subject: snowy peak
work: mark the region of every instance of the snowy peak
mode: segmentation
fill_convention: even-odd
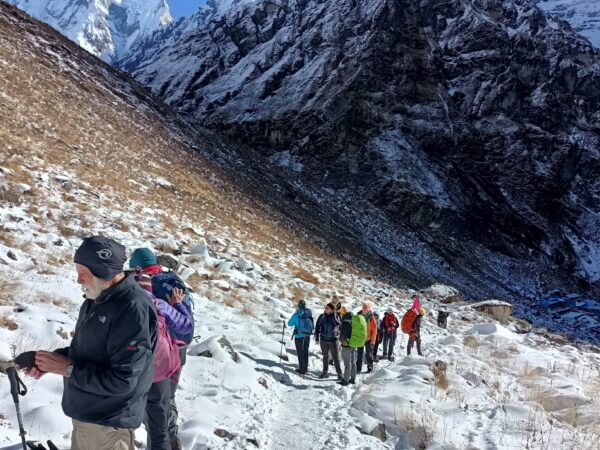
[[[37,0],[9,0],[9,2],[17,6],[36,18],[49,24],[88,51],[108,62],[122,58],[136,40],[148,35],[157,29],[172,22],[172,18],[166,0],[53,0],[46,1]]]
[[[588,38],[594,46],[600,48],[600,2],[597,0],[538,0],[538,6],[544,10],[569,22],[573,29]]]

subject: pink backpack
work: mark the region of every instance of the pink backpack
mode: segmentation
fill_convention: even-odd
[[[158,319],[158,335],[154,353],[155,362],[154,365],[154,374],[153,383],[159,382],[168,379],[172,379],[173,377],[181,367],[181,363],[179,354],[178,341],[172,338],[171,334],[169,333],[165,318],[156,307],[156,299],[153,295],[152,299]]]

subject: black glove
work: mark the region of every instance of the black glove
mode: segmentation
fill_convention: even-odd
[[[28,351],[23,353],[22,353],[17,356],[14,361],[16,365],[20,368],[25,369],[36,367],[35,361],[36,351]]]

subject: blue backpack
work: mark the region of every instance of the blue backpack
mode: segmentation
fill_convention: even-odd
[[[298,321],[296,327],[296,335],[302,336],[304,337],[312,335],[314,330],[314,324],[312,314],[310,310],[306,308],[304,309],[299,309],[297,313],[298,315]]]
[[[189,290],[181,278],[174,272],[162,272],[152,277],[152,288],[154,296],[168,302],[167,295],[171,295],[174,288],[178,288],[184,291],[185,295],[184,299],[182,303],[193,318],[192,307],[192,302]],[[173,337],[178,340],[183,341],[187,344],[189,344],[193,338],[194,330],[187,334],[181,334],[171,330],[170,331]]]

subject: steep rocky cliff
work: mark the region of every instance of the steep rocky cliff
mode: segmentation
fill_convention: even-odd
[[[442,279],[462,271],[463,285],[526,287],[529,292],[559,284],[565,286],[578,276],[585,286],[600,279],[599,173],[598,152],[600,124],[600,54],[564,22],[554,20],[528,0],[426,0],[421,2],[376,0],[356,1],[275,0],[243,3],[228,10],[204,10],[142,42],[120,65],[195,123],[223,131],[251,145],[283,171],[288,179],[353,211],[341,219],[386,257],[411,271]]]

